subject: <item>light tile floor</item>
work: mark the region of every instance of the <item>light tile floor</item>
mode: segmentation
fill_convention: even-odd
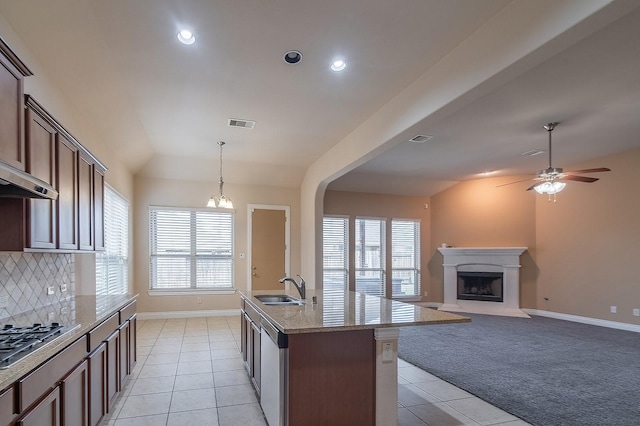
[[[267,425],[243,365],[239,349],[240,341],[240,316],[216,317],[138,321],[138,361],[135,369],[116,403],[113,412],[107,415],[103,424],[110,426],[209,426],[240,426]],[[398,426],[500,425],[521,426],[526,423],[404,361],[399,360]]]

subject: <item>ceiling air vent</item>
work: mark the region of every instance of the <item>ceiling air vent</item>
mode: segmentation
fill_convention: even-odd
[[[237,127],[242,128],[253,129],[255,126],[255,121],[250,120],[236,119],[229,119],[228,124],[231,127]]]
[[[544,151],[535,149],[536,150],[530,150],[522,153],[521,155],[524,156],[534,156],[539,155],[544,153]]]
[[[433,138],[433,136],[429,135],[417,135],[415,136],[409,140],[410,142],[419,143],[423,143]]]

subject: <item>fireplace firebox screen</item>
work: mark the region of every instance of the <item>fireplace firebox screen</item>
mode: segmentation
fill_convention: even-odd
[[[496,272],[476,272],[458,271],[457,276],[457,299],[462,300],[490,301],[495,302],[503,302],[503,274]]]

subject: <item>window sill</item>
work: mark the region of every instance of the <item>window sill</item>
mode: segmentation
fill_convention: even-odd
[[[236,289],[222,289],[218,290],[200,289],[173,289],[151,290],[151,289],[147,292],[149,296],[181,296],[204,295],[231,295],[236,293]]]

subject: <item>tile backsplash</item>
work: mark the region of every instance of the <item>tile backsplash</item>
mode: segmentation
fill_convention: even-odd
[[[42,311],[45,307],[53,305],[67,305],[72,301],[75,293],[75,277],[74,254],[42,253],[1,252],[0,257],[0,324],[8,318],[35,311]],[[53,288],[53,294],[48,294],[48,288]],[[63,293],[62,288],[67,288]],[[46,318],[41,321],[46,323]]]

